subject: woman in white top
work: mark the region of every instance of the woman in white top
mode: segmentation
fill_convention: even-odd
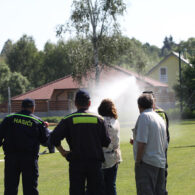
[[[113,102],[109,99],[104,99],[101,103],[98,109],[98,113],[104,117],[105,125],[111,140],[110,144],[107,148],[103,148],[104,153],[105,161],[102,166],[103,170],[105,187],[105,194],[108,195],[115,195],[117,194],[116,189],[116,180],[118,165],[122,160],[121,156],[120,145],[120,127],[119,123],[117,119],[118,117],[116,108]]]

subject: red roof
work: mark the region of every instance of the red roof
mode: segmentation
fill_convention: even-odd
[[[78,83],[73,81],[73,78],[69,75],[54,81],[41,86],[37,88],[20,95],[13,97],[12,100],[22,100],[26,98],[39,99],[45,100],[46,99],[50,99],[54,89],[78,89],[79,87]]]
[[[87,77],[90,78],[89,82],[85,80],[84,80],[82,85],[73,80],[72,76],[71,75],[67,76],[41,86],[37,88],[20,95],[13,97],[12,100],[22,100],[26,98],[29,98],[42,100],[46,100],[50,99],[55,89],[78,89],[82,87],[86,88],[90,85],[94,84],[95,79],[93,79],[95,74],[93,73],[92,73]],[[124,76],[124,74],[128,76],[133,76],[138,80],[150,86],[155,87],[169,87],[165,84],[150,78],[142,76],[136,73],[117,66],[105,66],[100,75],[100,82],[107,80],[112,77],[117,78],[119,78],[119,76]]]

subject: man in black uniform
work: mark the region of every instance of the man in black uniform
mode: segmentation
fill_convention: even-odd
[[[156,101],[153,91],[144,91],[143,94],[151,94],[153,96],[154,100],[154,108],[153,108],[155,112],[159,114],[163,119],[165,121],[166,127],[167,141],[169,145],[170,140],[169,127],[169,120],[167,115],[165,111],[161,108],[156,105]],[[167,179],[168,173],[167,168],[168,170],[167,154],[167,151],[168,147],[166,150],[166,160],[165,175],[165,184],[167,184]],[[166,189],[166,195],[168,194],[168,192]]]
[[[34,100],[30,99],[25,99],[22,103],[22,110],[17,113],[9,115],[4,119],[0,125],[0,147],[2,144],[5,156],[5,167],[4,171],[5,175],[4,182],[5,188],[4,195],[17,195],[18,191],[18,187],[20,176],[22,173],[23,193],[25,195],[39,195],[37,188],[38,184],[38,155],[39,151],[40,143],[43,144],[47,142],[49,134],[45,126],[44,122],[33,114],[35,109],[35,105]]]
[[[106,147],[110,144],[110,139],[105,128],[103,118],[88,112],[88,109],[91,104],[89,94],[84,90],[79,90],[76,95],[75,100],[75,105],[78,111],[67,116],[63,119],[61,121],[51,134],[51,141],[57,148],[63,157],[65,157],[69,162],[69,169],[70,191],[70,195],[85,195],[85,181],[87,181],[87,188],[89,195],[101,195],[102,178],[102,174],[101,165],[104,160],[104,157],[102,147]],[[70,147],[70,152],[66,151],[61,145],[61,142],[65,137]]]

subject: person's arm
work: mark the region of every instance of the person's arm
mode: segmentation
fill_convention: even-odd
[[[0,125],[0,146],[2,146],[5,135],[5,131],[6,127],[5,129],[6,124],[5,126],[6,122],[6,119],[4,119]]]
[[[135,163],[138,164],[142,161],[142,158],[145,150],[146,144],[145,143],[137,142],[137,152],[136,159]]]
[[[70,151],[66,151],[62,146],[63,145],[58,145],[60,146],[56,146],[57,150],[59,151],[62,156],[66,158],[67,156],[68,153],[69,155]]]
[[[102,147],[108,147],[111,142],[111,140],[106,129],[104,122],[102,122],[101,125],[101,137]]]

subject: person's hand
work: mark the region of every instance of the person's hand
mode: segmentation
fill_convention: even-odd
[[[60,151],[61,155],[66,158],[67,156],[70,152],[71,151],[67,151],[63,149],[63,150]]]
[[[130,144],[133,145],[133,140],[134,139],[130,138]]]
[[[49,127],[49,123],[46,121],[44,121],[44,123],[47,129]]]

